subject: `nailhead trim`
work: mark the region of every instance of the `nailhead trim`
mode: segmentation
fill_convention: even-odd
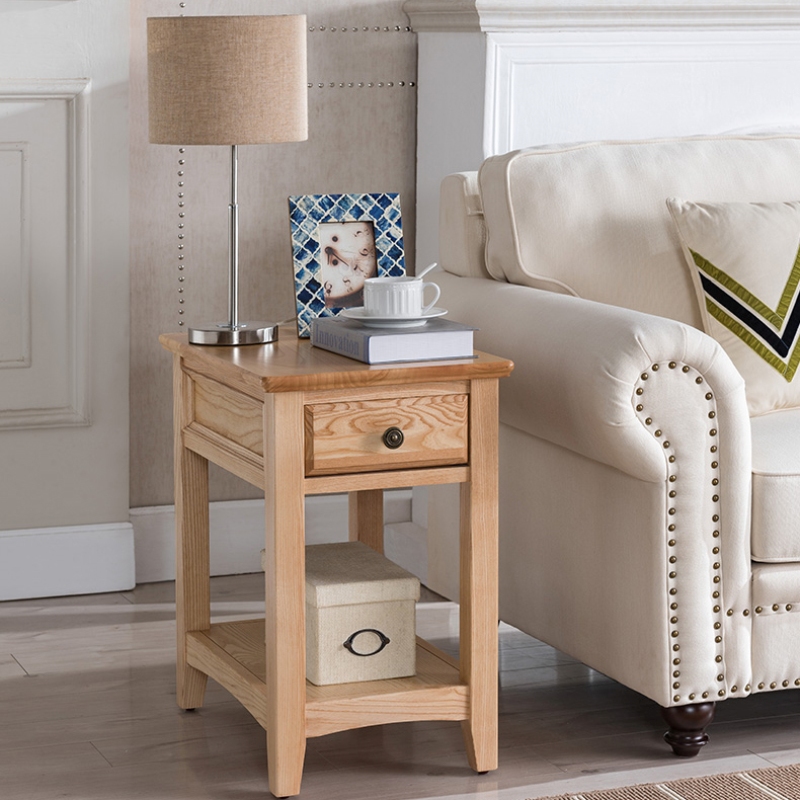
[[[344,33],[350,32],[354,33],[359,32],[365,33],[388,32],[412,33],[411,27],[407,25],[395,25],[389,26],[385,25],[361,26],[355,26],[349,27],[345,25],[341,26],[327,26],[322,24],[320,25],[310,25],[307,30],[311,33],[319,32],[322,33],[326,32],[333,33],[339,32]]]
[[[675,501],[680,485],[680,466],[669,440],[663,440],[663,445],[669,466],[667,484],[679,487],[668,490],[669,504],[667,510],[666,527],[669,532],[667,547],[676,548],[680,537],[680,506]],[[713,612],[717,618],[712,626],[715,633],[722,629],[725,615],[730,616],[734,613],[732,609],[725,612],[717,601],[721,595],[720,589],[722,580],[720,550],[715,541],[720,535],[717,525],[720,519],[719,510],[720,495],[716,492],[710,497],[715,508],[710,521],[715,528],[711,534],[713,561],[713,571],[712,580],[715,586]],[[703,378],[689,365],[671,361],[652,364],[649,370],[641,373],[640,382],[647,381],[665,365],[671,371],[680,366],[680,373],[693,378],[696,385],[702,387],[703,396],[708,405],[706,414],[709,420],[716,420],[717,413],[714,395],[705,384]],[[658,440],[665,434],[662,428],[654,426],[653,416],[643,416],[646,404],[645,386],[640,383],[634,388],[634,409],[645,427]],[[708,433],[711,440],[709,467],[715,472],[710,482],[713,487],[719,486],[718,461],[717,428],[709,426]],[[677,578],[677,572],[674,566],[680,558],[672,551],[667,560],[672,568],[667,572],[669,596],[675,598],[679,592],[674,582]],[[722,646],[722,636],[717,632],[713,639],[716,646],[715,663],[719,664],[722,670],[716,677],[717,684],[725,682],[724,654]],[[668,619],[668,626],[673,652],[680,651],[678,620],[678,615],[671,615]],[[727,691],[723,689],[715,689],[717,696],[724,697]],[[670,611],[678,610],[679,602],[671,602]],[[673,691],[681,687],[680,681],[676,680],[672,683]],[[699,692],[688,693],[688,699],[693,701]],[[707,699],[712,691],[702,691],[702,699]],[[679,703],[682,695],[675,694],[672,702]],[[730,690],[735,693],[739,688],[735,686]],[[672,664],[680,663],[676,657]]]
[[[793,603],[783,604],[774,604],[770,607],[756,606],[752,609],[752,613],[765,617],[772,614],[795,613],[800,612],[800,600]],[[746,617],[751,613],[750,609],[744,609],[742,613]]]
[[[352,88],[369,88],[367,89],[376,88],[403,88],[407,87],[412,89],[416,86],[416,82],[412,80],[408,81],[401,80],[397,81],[363,81],[336,82],[334,81],[325,82],[321,81],[307,83],[307,88],[312,89],[316,87],[317,89]]]
[[[177,206],[178,210],[177,215],[178,219],[177,228],[178,232],[177,237],[178,243],[176,247],[178,251],[177,262],[178,325],[183,328],[185,324],[183,317],[185,313],[185,270],[186,266],[185,259],[185,241],[186,236],[185,227],[185,183],[186,147],[178,147],[178,152],[177,164],[179,168],[176,172],[178,178],[176,185],[178,190],[177,195],[178,201]]]
[[[742,612],[744,616],[749,616],[750,612],[756,614],[760,617],[764,617],[772,615],[800,612],[800,602],[783,604],[774,604],[770,606],[755,606],[752,610],[746,609]],[[779,678],[774,680],[770,680],[768,686],[766,681],[760,681],[757,685],[758,691],[768,691],[785,688],[789,688],[791,686],[800,687],[800,677],[792,676],[788,678]],[[749,684],[745,689],[749,691]]]
[[[800,687],[800,677],[793,678],[778,680],[771,680],[767,686],[767,681],[760,681],[757,685],[757,691],[771,691],[779,689],[789,688],[791,686]],[[745,687],[745,691],[749,691],[751,687],[749,684]]]

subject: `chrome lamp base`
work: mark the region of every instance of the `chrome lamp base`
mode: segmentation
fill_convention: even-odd
[[[189,344],[206,345],[231,346],[272,343],[278,339],[278,324],[262,322],[242,322],[235,325],[225,322],[189,328]]]

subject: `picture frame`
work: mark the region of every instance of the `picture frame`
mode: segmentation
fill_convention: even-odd
[[[313,319],[323,316],[336,316],[344,308],[363,305],[363,282],[370,276],[405,276],[405,258],[399,193],[379,193],[294,195],[289,197],[289,208],[296,296],[298,337],[309,338]]]

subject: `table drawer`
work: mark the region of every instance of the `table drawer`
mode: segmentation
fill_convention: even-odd
[[[468,412],[469,398],[467,394],[451,394],[400,398],[334,402],[313,404],[305,406],[305,454],[306,472],[308,476],[378,470],[460,464],[468,462]]]

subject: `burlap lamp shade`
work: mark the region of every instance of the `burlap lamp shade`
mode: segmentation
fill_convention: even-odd
[[[307,137],[306,18],[302,14],[281,16],[198,16],[147,18],[148,50],[149,138],[152,143],[220,145],[249,144],[302,141]]]
[[[180,16],[147,18],[149,135],[150,143],[181,145],[229,145],[231,152],[231,197],[229,207],[229,310],[228,321],[189,327],[189,343],[207,345],[265,344],[278,339],[278,325],[269,322],[240,322],[238,308],[238,145],[305,141],[307,137],[306,17],[302,15],[258,16]]]

